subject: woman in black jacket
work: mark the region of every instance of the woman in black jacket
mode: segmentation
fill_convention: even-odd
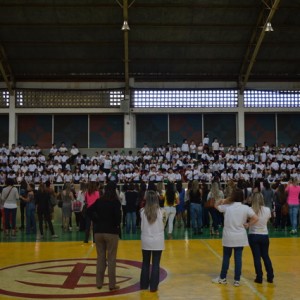
[[[120,287],[116,285],[116,258],[120,231],[121,215],[121,205],[116,190],[116,185],[114,182],[110,182],[106,185],[104,195],[93,204],[93,219],[95,230],[95,240],[97,252],[96,284],[98,289],[102,288],[104,281],[104,277],[106,266],[108,267],[109,289],[112,291],[119,289]]]
[[[54,229],[51,220],[52,207],[50,198],[51,194],[47,188],[46,188],[45,184],[41,183],[39,186],[37,193],[35,195],[35,199],[36,203],[37,211],[39,225],[40,237],[36,238],[38,239],[43,239],[44,235],[43,226],[43,221],[45,220],[48,225],[53,239],[59,237],[55,234]]]

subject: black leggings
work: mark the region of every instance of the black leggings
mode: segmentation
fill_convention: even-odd
[[[53,225],[51,221],[51,216],[50,212],[38,212],[38,216],[39,226],[40,234],[43,235],[43,221],[45,220],[47,223],[49,227],[51,234],[53,235],[55,234],[54,231]]]

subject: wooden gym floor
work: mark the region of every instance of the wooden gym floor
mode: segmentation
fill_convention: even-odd
[[[166,241],[166,247],[161,260],[161,281],[157,294],[138,290],[141,258],[140,242],[137,236],[124,236],[119,244],[117,276],[121,290],[111,293],[105,285],[102,290],[97,290],[95,286],[95,267],[96,249],[92,242],[85,245],[82,241],[83,233],[74,231],[70,233],[61,233],[57,224],[55,228],[60,237],[55,241],[51,241],[50,236],[43,241],[36,242],[34,237],[27,236],[22,232],[18,232],[17,240],[5,239],[1,232],[0,253],[0,299],[136,299],[146,300],[159,299],[165,300],[188,299],[271,299],[300,299],[300,290],[298,286],[300,279],[300,239],[296,236],[290,237],[288,233],[281,233],[282,237],[271,237],[270,253],[275,272],[274,284],[269,284],[265,282],[261,285],[254,283],[254,271],[251,253],[249,247],[245,248],[243,256],[243,275],[240,287],[233,287],[233,260],[228,278],[229,283],[225,286],[210,283],[211,279],[219,275],[221,263],[222,250],[220,238],[210,238],[206,229],[204,235],[193,237],[186,229],[176,229],[175,239]]]

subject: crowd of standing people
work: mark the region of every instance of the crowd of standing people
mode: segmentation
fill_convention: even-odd
[[[129,152],[127,156],[103,152],[92,159],[82,156],[74,144],[68,157],[64,143],[59,150],[50,150],[49,159],[43,161],[43,154],[37,150],[35,154],[19,153],[15,146],[4,163],[6,152],[2,150],[0,158],[2,162],[1,179],[5,185],[1,193],[1,207],[3,211],[5,236],[15,238],[17,230],[16,222],[17,206],[21,209],[21,229],[25,229],[27,234],[37,234],[36,213],[38,221],[39,239],[44,239],[44,226],[49,227],[52,238],[57,238],[51,221],[54,208],[57,204],[61,210],[63,233],[72,230],[72,213],[75,213],[76,229],[84,231],[84,242],[88,243],[90,236],[97,247],[97,271],[96,282],[98,290],[102,288],[106,266],[109,274],[109,288],[112,292],[120,287],[115,284],[118,240],[123,234],[136,234],[139,227],[141,232],[143,262],[140,283],[141,289],[149,289],[153,292],[158,290],[160,260],[164,246],[165,232],[168,239],[173,239],[174,226],[191,228],[194,236],[202,234],[205,227],[209,228],[210,234],[218,236],[222,230],[223,256],[222,267],[219,277],[213,279],[213,283],[226,284],[230,258],[233,252],[235,257],[234,286],[239,286],[242,267],[242,254],[244,246],[251,246],[256,274],[255,283],[262,283],[263,277],[261,258],[264,262],[268,282],[273,283],[274,273],[272,263],[268,253],[269,246],[268,227],[273,226],[277,230],[286,229],[290,224],[292,234],[297,234],[299,223],[299,195],[300,151],[297,145],[275,149],[266,143],[249,151],[239,146],[226,152],[215,138],[212,147],[208,147],[206,135],[204,145],[188,144],[186,139],[180,147],[168,145],[149,150],[147,144],[134,156]],[[26,173],[16,167],[19,163],[28,168]],[[55,189],[54,185],[63,185],[62,189]],[[21,159],[27,156],[31,156],[26,162]],[[75,190],[75,184],[80,184],[79,190]],[[152,259],[152,271],[148,270]],[[17,159],[10,159],[15,154]],[[19,190],[14,186],[19,183]],[[246,229],[250,229],[248,237]],[[65,157],[62,161],[61,152]]]

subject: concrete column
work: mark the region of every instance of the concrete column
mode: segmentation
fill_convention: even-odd
[[[237,139],[238,139],[237,143],[241,143],[243,147],[244,145],[245,147],[245,117],[244,100],[244,96],[240,94],[239,93],[238,102],[238,112],[237,123],[238,121],[237,128]]]
[[[130,113],[131,114],[124,114],[124,147],[127,148],[135,148],[136,146],[136,120],[135,115]]]
[[[9,147],[13,144],[16,143],[17,131],[16,127],[17,127],[16,117],[15,108],[15,99],[16,99],[15,95],[10,95],[9,115],[9,137],[8,141]]]

